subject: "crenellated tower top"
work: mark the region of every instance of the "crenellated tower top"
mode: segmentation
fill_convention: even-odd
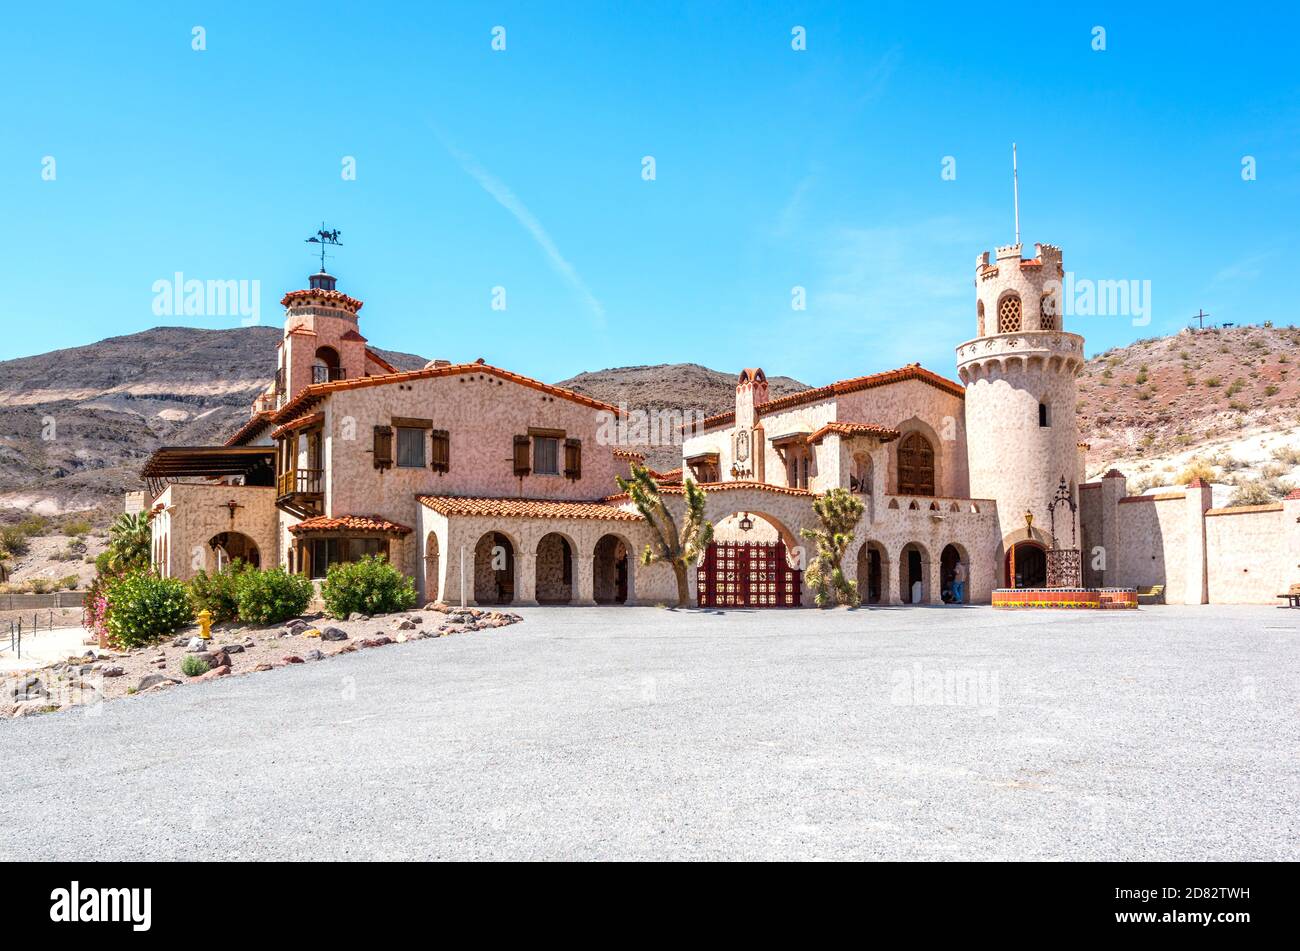
[[[990,263],[990,253],[985,251],[977,259],[975,282],[977,293],[977,337],[1034,330],[1062,330],[1061,289],[1064,273],[1061,249],[1053,244],[1035,244],[1035,258],[1022,258],[1022,245],[1014,244],[996,248],[996,263]]]

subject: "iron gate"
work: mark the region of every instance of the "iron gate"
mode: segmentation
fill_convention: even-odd
[[[801,570],[790,567],[784,543],[712,542],[697,570],[698,605],[702,607],[799,607],[801,599]]]

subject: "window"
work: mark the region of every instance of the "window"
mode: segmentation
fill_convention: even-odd
[[[809,450],[803,446],[791,446],[788,451],[787,472],[787,484],[793,488],[807,488],[808,484],[810,464]]]
[[[1018,295],[1013,293],[1007,295],[999,302],[998,311],[998,333],[1018,332],[1022,329],[1021,314],[1021,301]]]
[[[1050,407],[1045,403],[1040,403],[1038,407],[1038,418],[1039,426],[1043,428],[1050,427]]]
[[[559,475],[558,460],[558,439],[550,436],[534,436],[533,441],[533,472],[540,475]]]
[[[430,467],[436,472],[444,473],[449,472],[450,450],[449,431],[441,430],[432,430],[431,435]]]
[[[420,428],[401,427],[397,429],[397,467],[412,468],[422,468],[426,465],[424,430]]]
[[[354,562],[367,555],[381,555],[388,556],[389,548],[387,539],[377,538],[315,538],[306,543],[307,563],[302,567],[309,568],[310,577],[314,579],[325,578],[331,564]]]
[[[898,493],[904,495],[935,496],[934,453],[931,444],[920,432],[912,432],[901,440],[898,449]]]

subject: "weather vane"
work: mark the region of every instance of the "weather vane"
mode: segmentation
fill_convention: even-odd
[[[313,236],[306,239],[306,243],[315,243],[320,245],[321,265],[321,272],[325,274],[326,250],[327,246],[342,246],[339,238],[341,233],[338,229],[326,230],[323,221],[322,226]]]

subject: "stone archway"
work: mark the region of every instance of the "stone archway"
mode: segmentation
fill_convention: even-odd
[[[475,546],[474,565],[474,596],[476,603],[481,605],[508,604],[514,601],[516,590],[515,572],[516,550],[510,538],[503,533],[494,531],[485,533]]]
[[[700,606],[745,608],[796,607],[801,606],[804,550],[791,530],[771,514],[754,511],[735,511],[715,521],[715,536],[696,569],[697,602]]]
[[[857,564],[857,580],[859,596],[863,604],[879,604],[888,603],[889,579],[889,562],[887,554],[882,544],[876,541],[867,541],[859,548]]]
[[[625,538],[614,534],[606,534],[599,539],[593,551],[593,597],[598,604],[625,604],[632,600],[632,548]]]
[[[426,602],[439,600],[440,594],[440,572],[439,545],[436,533],[430,530],[426,539],[424,585],[424,598]]]
[[[1047,586],[1046,557],[1046,546],[1036,541],[1025,540],[1016,543],[1009,549],[1004,557],[1004,569],[1003,573],[1004,587],[1027,588],[1042,588]]]
[[[903,604],[923,604],[930,602],[931,576],[930,557],[926,547],[917,542],[910,542],[901,549],[899,560],[899,594]]]
[[[217,534],[208,540],[208,546],[216,559],[215,570],[220,571],[237,559],[254,568],[260,568],[260,553],[257,546],[250,537],[242,533],[230,531]]]
[[[535,567],[535,598],[539,604],[566,604],[572,602],[574,589],[574,548],[572,542],[560,532],[549,532],[540,539],[536,550]]]
[[[969,603],[970,599],[969,581],[971,576],[971,564],[964,547],[956,543],[949,543],[941,550],[939,589],[941,599],[946,603],[952,603],[957,601],[954,585],[956,580],[956,564],[961,561],[965,575],[963,583],[962,602]]]

